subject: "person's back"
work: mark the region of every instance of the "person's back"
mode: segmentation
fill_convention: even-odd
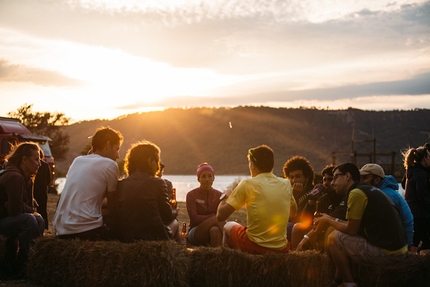
[[[53,225],[57,236],[64,239],[71,239],[76,238],[94,240],[109,238],[108,231],[104,224],[102,209],[103,200],[107,198],[108,211],[114,212],[116,204],[116,189],[118,178],[118,166],[115,161],[119,156],[119,152],[123,137],[119,132],[107,127],[103,127],[98,129],[92,137],[91,148],[89,155],[76,157],[69,169],[64,188],[58,202],[56,211],[53,220]]]
[[[123,241],[130,242],[136,240],[167,240],[170,238],[168,230],[166,226],[172,219],[172,211],[168,200],[167,187],[163,179],[154,177],[142,172],[137,171],[126,179],[118,182],[117,190],[118,190],[117,216],[118,230],[117,235]]]
[[[172,210],[169,201],[167,186],[164,180],[155,176],[159,168],[160,156],[160,149],[153,143],[145,141],[133,145],[128,151],[125,160],[125,172],[130,175],[126,179],[119,181],[117,186],[118,196],[117,208],[114,217],[115,223],[114,227],[115,237],[122,241],[129,242],[137,240],[167,240],[172,239],[175,232],[170,225],[175,218],[175,214]],[[179,228],[176,223],[175,228]]]
[[[224,226],[224,235],[223,239],[224,243],[231,247],[250,253],[258,254],[273,253],[286,253],[291,249],[288,241],[286,228],[290,214],[295,215],[297,211],[297,206],[290,181],[277,177],[273,174],[274,160],[274,153],[272,149],[266,145],[262,145],[248,150],[248,165],[252,178],[243,180],[239,184],[233,191],[229,190],[220,198],[221,201],[218,207],[216,218],[220,221],[226,220],[233,212],[239,210],[242,206],[246,206],[247,212],[247,227],[241,225],[236,222],[227,222]]]
[[[261,173],[254,177],[244,180],[237,186],[238,191],[244,190],[244,193],[238,194],[237,199],[232,195],[227,202],[232,205],[237,210],[243,206],[240,201],[243,195],[247,197],[245,203],[247,215],[247,233],[250,240],[264,247],[278,249],[285,247],[286,241],[286,228],[289,217],[292,192],[291,185],[289,181],[275,176],[271,173]]]
[[[381,248],[392,251],[399,250],[407,244],[406,234],[399,216],[398,212],[389,199],[381,190],[368,184],[359,184],[350,193],[348,201],[351,202],[355,202],[355,198],[350,198],[353,197],[360,196],[357,191],[363,192],[367,198],[367,204],[362,215],[359,233],[362,236],[372,244]],[[347,217],[349,219],[356,219],[357,214],[353,210],[348,210]]]
[[[408,240],[408,245],[412,247],[413,243],[414,221],[413,216],[409,207],[407,203],[403,198],[397,191],[399,186],[395,178],[391,175],[386,175],[386,177],[379,183],[378,188],[386,194],[392,201],[397,208],[399,212],[403,225],[407,234]]]
[[[106,192],[107,187],[114,185],[116,185],[118,169],[116,162],[111,159],[95,154],[80,156],[75,159],[70,167],[64,187],[59,199],[56,212],[52,222],[57,235],[63,235],[80,233],[97,228],[103,225],[102,208],[102,202]]]

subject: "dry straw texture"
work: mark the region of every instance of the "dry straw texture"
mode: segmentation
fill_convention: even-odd
[[[29,262],[28,275],[34,283],[44,286],[187,286],[189,261],[185,250],[173,242],[140,242],[127,244],[118,242],[95,242],[75,240],[63,240],[47,237],[37,241]]]
[[[94,242],[75,240],[61,240],[51,236],[38,239],[31,253],[28,268],[28,286],[81,286],[200,286],[222,287],[229,286],[312,286],[327,286],[328,281],[333,279],[334,273],[327,256],[314,251],[294,252],[283,255],[250,255],[239,251],[221,247],[215,248],[203,247],[192,249],[187,249],[173,242],[138,242],[129,244],[117,242]],[[362,287],[408,286],[421,287],[430,287],[430,256],[410,255],[405,261],[392,266],[384,266],[360,267],[360,281]],[[0,248],[0,263],[5,252]],[[0,246],[4,246],[4,238],[0,237]],[[0,274],[3,279],[4,274]]]

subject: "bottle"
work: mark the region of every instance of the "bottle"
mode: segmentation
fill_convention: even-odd
[[[182,246],[186,246],[187,242],[187,226],[186,222],[183,222],[182,227],[180,242]]]
[[[316,187],[313,190],[308,193],[308,200],[313,200],[317,198],[322,192],[325,188],[325,186],[324,185],[320,185]]]
[[[319,201],[316,201],[315,211],[314,214],[314,218],[317,218],[322,216],[321,212],[320,214],[319,205]]]
[[[176,191],[176,188],[172,188],[172,197],[170,201],[170,202],[172,209],[177,209]]]

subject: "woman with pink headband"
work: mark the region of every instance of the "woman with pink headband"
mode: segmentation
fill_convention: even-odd
[[[218,222],[216,215],[215,217],[222,192],[211,187],[215,179],[213,167],[206,162],[199,165],[197,169],[197,178],[201,186],[188,192],[186,198],[186,204],[187,210],[190,220],[190,229],[188,233],[188,240],[192,245],[209,246],[215,247],[222,245],[222,233],[225,222]]]

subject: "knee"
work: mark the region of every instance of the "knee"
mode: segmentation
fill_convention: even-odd
[[[337,231],[334,231],[330,233],[327,238],[327,245],[328,247],[333,246],[336,244],[336,239]]]
[[[212,226],[214,227],[211,227],[209,231],[211,239],[212,238],[218,238],[222,236],[222,231],[216,226]]]
[[[237,223],[232,221],[228,221],[230,222],[225,223],[224,228],[224,232],[228,237],[229,235],[232,227],[233,227],[240,224]]]

